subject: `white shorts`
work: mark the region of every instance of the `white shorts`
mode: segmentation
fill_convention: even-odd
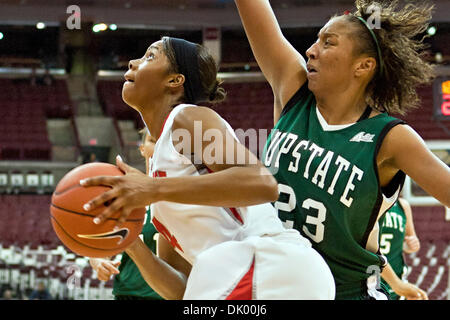
[[[324,260],[311,246],[310,242],[303,237],[295,230],[291,230],[275,235],[256,237],[251,237],[241,241],[228,241],[212,247],[197,256],[187,282],[187,286],[183,299],[188,300],[315,300],[321,299],[332,300],[335,296],[335,283],[329,267]]]

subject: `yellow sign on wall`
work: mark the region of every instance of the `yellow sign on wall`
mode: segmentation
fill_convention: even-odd
[[[450,80],[448,81],[446,81],[442,83],[442,93],[445,94],[450,94]]]

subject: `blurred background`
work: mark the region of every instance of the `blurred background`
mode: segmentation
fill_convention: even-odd
[[[70,252],[58,239],[52,229],[49,218],[50,198],[55,186],[65,173],[83,163],[97,161],[113,163],[118,153],[131,165],[145,171],[144,162],[138,151],[140,140],[138,132],[143,126],[139,114],[124,104],[121,98],[123,79],[129,60],[142,56],[149,45],[166,34],[206,45],[220,65],[220,76],[228,93],[227,101],[212,107],[236,129],[242,129],[238,137],[248,146],[244,133],[247,129],[270,130],[273,126],[273,100],[272,91],[259,70],[244,33],[233,1],[226,0],[49,0],[0,0],[0,298],[6,293],[17,299],[27,299],[38,284],[46,286],[53,299],[111,299],[112,281],[98,282],[86,259]],[[437,77],[433,84],[418,89],[423,103],[420,108],[403,117],[426,141],[431,150],[446,163],[450,162],[450,0],[435,0],[436,10],[425,41],[430,45],[423,58],[436,64]],[[419,252],[406,256],[410,269],[409,280],[427,291],[430,299],[449,300],[450,212],[408,179],[405,185],[404,196],[412,204],[416,229],[423,246]],[[316,34],[332,15],[353,9],[353,0],[271,0],[272,5],[287,39],[303,54],[316,39]],[[267,135],[262,135],[253,151],[259,156]]]

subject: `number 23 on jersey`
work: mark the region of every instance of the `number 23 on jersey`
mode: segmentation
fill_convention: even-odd
[[[318,244],[323,240],[325,228],[324,223],[326,219],[327,209],[323,203],[310,198],[307,198],[302,203],[302,208],[308,211],[306,218],[305,225],[302,227],[302,231],[311,239]],[[286,228],[293,228],[295,219],[293,211],[297,204],[295,193],[291,187],[283,184],[278,185],[279,194],[283,193],[288,195],[287,202],[277,201],[274,205],[276,209],[291,214],[292,217],[287,218],[284,224]],[[311,225],[310,229],[307,225]]]

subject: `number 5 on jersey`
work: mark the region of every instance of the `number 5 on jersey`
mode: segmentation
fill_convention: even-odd
[[[308,212],[305,223],[315,226],[315,231],[311,232],[309,228],[305,224],[301,230],[310,238],[317,243],[321,242],[324,237],[324,224],[323,224],[326,219],[326,208],[323,203],[309,198],[304,200],[301,207],[309,211]],[[286,202],[277,201],[274,205],[277,210],[280,210],[285,212],[290,213],[294,210],[297,204],[294,190],[289,186],[283,184],[279,184],[278,187],[279,194],[284,193],[288,195],[288,201]],[[292,219],[287,219],[284,223],[285,227],[289,228],[293,228],[294,224],[294,217],[290,218]],[[316,215],[313,213],[316,212]]]
[[[380,253],[384,255],[386,255],[390,253],[391,243],[392,238],[393,240],[394,235],[392,234],[387,234],[387,233],[381,235],[380,244]]]

